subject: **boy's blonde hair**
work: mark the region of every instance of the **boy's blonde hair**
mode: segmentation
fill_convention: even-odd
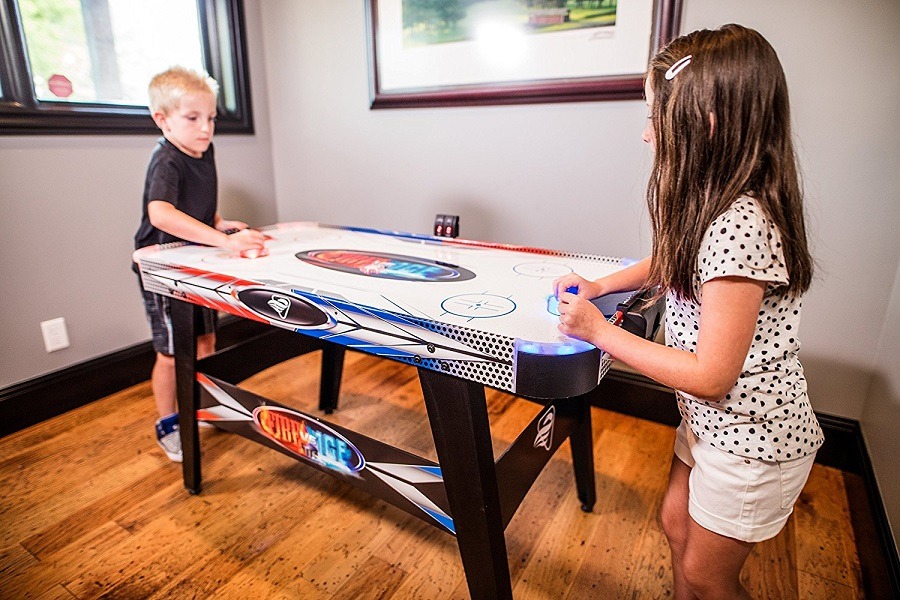
[[[183,96],[193,93],[208,93],[216,97],[219,89],[218,83],[208,74],[183,67],[174,66],[156,75],[152,78],[148,87],[149,99],[149,108],[152,113],[160,113],[167,115],[179,106],[180,101]]]

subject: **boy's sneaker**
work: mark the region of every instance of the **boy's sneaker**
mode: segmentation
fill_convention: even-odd
[[[155,427],[156,431],[157,443],[171,460],[179,463],[183,461],[182,449],[178,421],[178,414],[174,413],[166,417],[157,420]]]

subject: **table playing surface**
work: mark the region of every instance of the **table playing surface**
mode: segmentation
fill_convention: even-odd
[[[589,279],[605,276],[630,264],[625,259],[385,231],[307,223],[284,223],[265,228],[267,256],[247,259],[223,249],[189,244],[172,244],[141,249],[135,253],[145,289],[328,340],[342,345],[475,380],[508,391],[529,394],[530,390],[517,387],[517,368],[521,358],[570,357],[597,350],[593,346],[560,334],[551,284],[555,278],[575,272]],[[559,396],[538,390],[530,395]]]

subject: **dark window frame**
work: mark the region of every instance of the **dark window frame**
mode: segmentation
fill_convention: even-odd
[[[0,106],[0,135],[82,135],[105,134],[144,134],[158,131],[146,106],[87,103],[46,102],[36,99],[16,0],[0,0]],[[223,81],[222,48],[227,48],[233,57],[232,76],[234,82],[235,110],[226,110],[224,103],[224,94],[220,92],[216,133],[254,134],[243,6],[243,0],[196,0],[200,24],[201,46],[205,68],[216,81]],[[221,10],[225,11],[230,28],[221,32],[218,24]]]

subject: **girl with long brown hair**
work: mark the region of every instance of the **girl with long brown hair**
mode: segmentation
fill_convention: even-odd
[[[824,438],[811,408],[802,367],[798,358],[801,297],[812,281],[812,261],[807,246],[802,197],[791,136],[788,94],[784,73],[774,49],[758,32],[738,25],[726,25],[719,29],[697,31],[670,42],[651,59],[644,88],[650,117],[642,138],[655,150],[647,197],[653,236],[652,255],[628,268],[592,282],[572,273],[553,282],[560,305],[560,332],[589,342],[648,376],[675,389],[682,421],[677,431],[669,482],[661,513],[663,527],[672,552],[675,598],[750,598],[739,582],[739,572],[755,543],[775,536],[785,525]],[[637,288],[654,288],[666,296],[666,346],[641,339],[607,322],[589,298]]]

